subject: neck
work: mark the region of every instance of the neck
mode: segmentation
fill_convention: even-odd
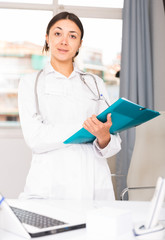
[[[62,74],[67,77],[69,77],[73,71],[73,62],[66,62],[68,63],[64,62],[54,61],[51,60],[51,64],[56,71]]]

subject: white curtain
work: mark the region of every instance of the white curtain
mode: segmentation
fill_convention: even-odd
[[[154,87],[155,78],[154,61],[153,55],[157,56],[155,47],[153,43],[156,29],[153,25],[154,22],[155,12],[159,4],[159,11],[164,14],[163,0],[124,0],[123,17],[123,23],[122,56],[121,62],[120,85],[120,97],[124,97],[136,103],[149,108],[154,109],[155,100],[154,98],[155,94]],[[126,187],[126,180],[134,146],[135,138],[135,129],[131,129],[120,134],[122,140],[122,149],[117,156],[116,163],[116,174],[122,176],[117,178],[116,182],[117,190],[117,198],[119,199],[120,194],[122,190]],[[161,18],[156,22],[158,29],[162,25]]]

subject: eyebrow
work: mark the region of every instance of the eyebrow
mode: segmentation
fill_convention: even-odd
[[[77,32],[72,30],[73,31],[68,31],[71,33],[77,33],[75,34],[79,35]],[[56,27],[55,30],[57,28],[61,30],[64,30],[60,27]]]

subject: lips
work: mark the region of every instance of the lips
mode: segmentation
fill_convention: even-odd
[[[64,53],[66,53],[70,50],[62,49],[58,49],[59,52]]]

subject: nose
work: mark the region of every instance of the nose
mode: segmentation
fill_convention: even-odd
[[[61,44],[66,45],[68,45],[68,41],[67,36],[63,36],[63,38],[61,40]]]

